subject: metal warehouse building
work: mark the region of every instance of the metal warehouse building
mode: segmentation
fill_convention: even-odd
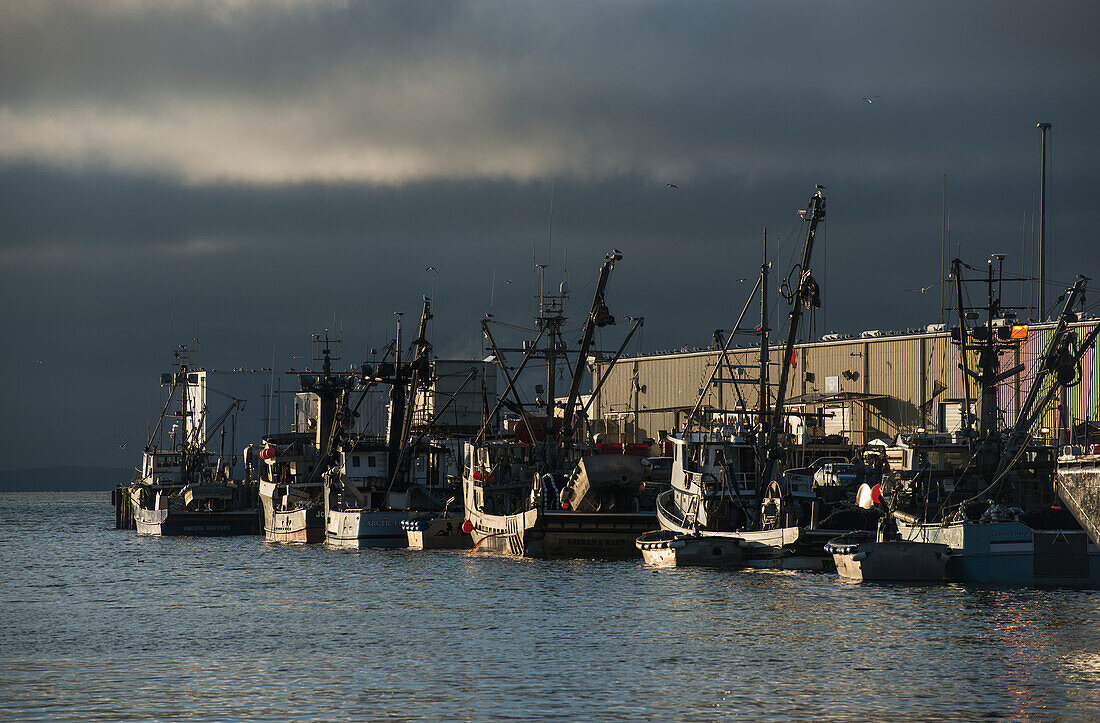
[[[859,336],[796,345],[787,395],[788,410],[823,413],[824,430],[816,430],[815,435],[839,435],[855,445],[917,429],[951,432],[959,429],[965,395],[958,348],[947,332],[895,333],[865,332]],[[659,440],[666,433],[681,430],[722,355],[719,349],[621,358],[598,393],[594,408],[606,431],[623,433],[626,438]],[[1047,436],[1069,437],[1068,429],[1083,421],[1100,419],[1100,350],[1095,346],[1082,358],[1080,382],[1055,397],[1040,423]],[[740,347],[727,352],[733,374],[724,365],[717,377],[737,382],[714,382],[706,390],[702,409],[716,413],[757,406],[759,349]],[[1027,338],[1001,356],[1003,371],[1023,363],[1025,371],[1001,384],[1000,401],[1006,426],[1012,424],[1034,376],[1037,363],[1053,332],[1054,324],[1030,325]],[[781,348],[770,347],[770,381],[778,380]],[[1071,324],[1081,338],[1098,322],[1094,319]],[[596,379],[606,371],[609,361],[595,363]],[[798,420],[790,419],[791,431],[798,432]],[[969,395],[973,406],[974,384]]]

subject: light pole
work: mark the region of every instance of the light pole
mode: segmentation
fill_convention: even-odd
[[[1041,173],[1038,251],[1038,320],[1042,321],[1044,317],[1045,303],[1045,201],[1046,179],[1047,133],[1052,124],[1041,122],[1036,125],[1041,131]]]

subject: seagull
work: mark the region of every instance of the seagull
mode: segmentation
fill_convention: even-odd
[[[35,363],[37,365],[44,365],[44,361],[42,360],[36,360]]]
[[[433,266],[429,266],[424,270],[433,272],[438,273],[438,270]]]
[[[881,96],[877,95],[876,96],[870,97],[863,97],[862,100],[867,102],[867,103],[871,104]]]
[[[666,186],[671,189],[678,189],[679,187],[678,185],[670,183],[667,183]]]

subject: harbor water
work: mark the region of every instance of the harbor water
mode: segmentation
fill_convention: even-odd
[[[146,538],[114,529],[108,493],[0,495],[0,607],[0,720],[378,720],[637,720],[942,718],[1100,718],[1100,591],[854,585],[829,574],[646,568],[640,560],[614,562],[521,560],[451,551],[338,551],[316,546],[270,544],[259,538]]]

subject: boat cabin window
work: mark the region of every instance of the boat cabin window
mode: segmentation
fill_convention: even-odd
[[[352,457],[352,466],[355,467],[360,467],[361,465],[361,461],[360,456],[356,455]]]
[[[755,472],[756,461],[753,449],[749,447],[740,447],[739,453],[738,467],[736,471],[743,473]]]
[[[156,461],[156,466],[159,468],[165,468],[178,466],[179,462],[177,457],[173,455],[174,456],[168,456],[158,457]]]
[[[376,456],[372,455],[368,455],[367,460],[367,466],[373,468],[377,466]]]

